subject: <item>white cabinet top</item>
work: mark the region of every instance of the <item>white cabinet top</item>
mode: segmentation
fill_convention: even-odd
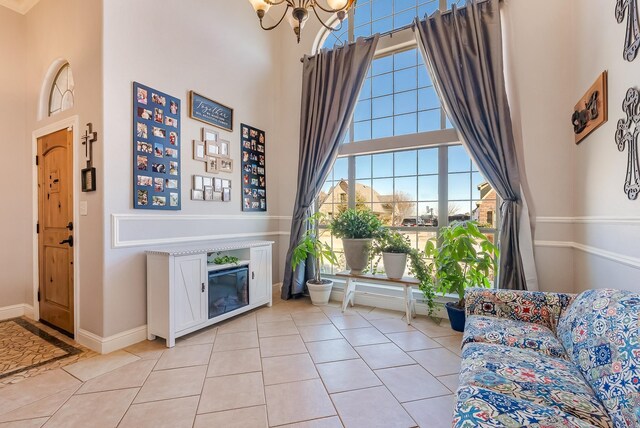
[[[275,242],[271,241],[261,241],[256,240],[252,241],[217,241],[192,244],[188,246],[172,246],[160,247],[147,250],[146,253],[149,254],[176,256],[200,254],[214,252],[218,252],[243,249],[271,245]]]

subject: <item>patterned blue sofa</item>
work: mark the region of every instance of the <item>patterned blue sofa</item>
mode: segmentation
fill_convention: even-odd
[[[500,291],[470,288],[465,296],[467,317],[463,342],[463,359],[453,423],[453,427],[640,427],[640,295],[626,291],[606,289],[585,291],[577,296],[556,293]]]

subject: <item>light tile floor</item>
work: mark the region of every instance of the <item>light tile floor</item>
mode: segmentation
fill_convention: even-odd
[[[244,428],[261,427],[425,427],[450,427],[460,361],[458,349],[462,336],[452,331],[446,323],[439,325],[424,317],[416,318],[408,327],[401,312],[358,306],[342,313],[337,302],[325,307],[314,307],[306,299],[274,304],[180,339],[173,349],[166,348],[163,341],[143,342],[105,356],[98,356],[56,369],[0,389],[0,427],[87,427],[89,420],[92,427],[240,427]]]

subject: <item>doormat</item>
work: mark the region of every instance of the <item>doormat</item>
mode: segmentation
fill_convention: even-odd
[[[85,351],[61,340],[36,325],[23,318],[8,319],[0,322],[0,369],[0,381],[22,372],[32,370],[63,359],[81,354]]]

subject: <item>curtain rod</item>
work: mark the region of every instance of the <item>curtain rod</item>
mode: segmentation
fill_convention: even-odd
[[[402,27],[392,30],[381,33],[379,33],[380,38],[388,36],[392,38],[394,34],[411,28],[414,33],[416,28],[415,23],[411,23]],[[445,11],[440,11],[440,15],[446,15],[452,13],[453,8]],[[485,3],[492,0],[480,0],[475,3],[480,4]],[[364,37],[365,40],[369,40],[375,36],[375,34],[370,36]],[[306,55],[300,58],[300,62],[303,63]],[[307,56],[312,59],[316,54]],[[499,3],[501,3],[505,0],[498,0]],[[344,42],[339,48],[345,46]],[[428,18],[428,15],[425,14],[425,18]],[[459,9],[455,4],[453,6]],[[466,9],[466,5],[462,7]]]

